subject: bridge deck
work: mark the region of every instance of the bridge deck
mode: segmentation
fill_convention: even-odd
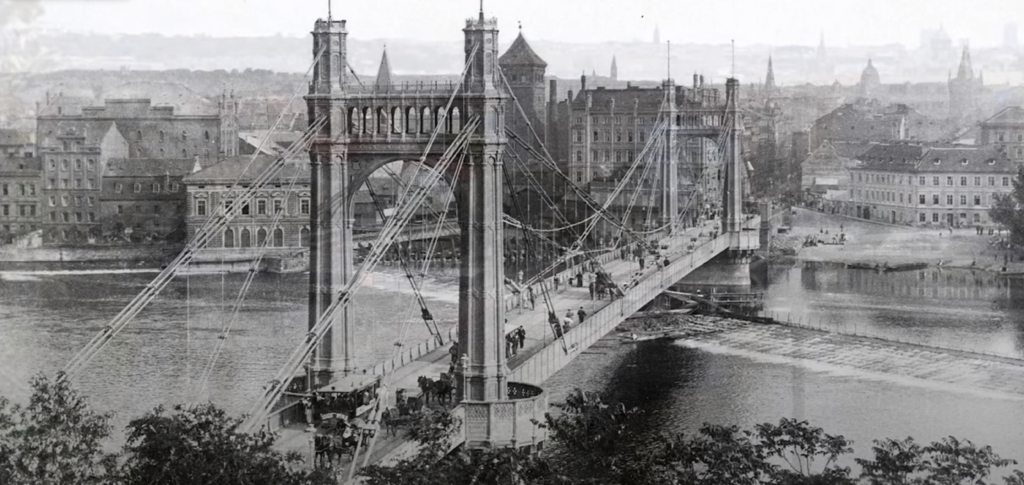
[[[689,229],[660,242],[670,248],[661,252],[672,261],[668,268],[649,259],[642,273],[636,260],[615,259],[602,265],[620,287],[629,283],[638,272],[637,285],[625,290],[626,297],[613,300],[591,300],[589,288],[560,285],[558,290],[550,292],[556,315],[561,318],[571,311],[574,324],[566,334],[565,341],[571,351],[567,355],[555,340],[547,320],[546,310],[538,292],[535,309],[517,308],[505,313],[509,326],[522,326],[526,332],[525,346],[507,360],[512,373],[510,381],[539,384],[566,365],[575,357],[664,290],[729,247],[730,237],[727,233],[711,240],[709,234],[713,226],[709,225]],[[388,406],[395,407],[394,389],[416,389],[418,376],[436,377],[449,369],[448,345],[424,354],[395,369],[389,385]],[[380,434],[370,461],[374,463],[391,461],[413,449],[413,444],[400,438],[388,438]],[[309,454],[309,435],[299,424],[280,430],[279,448]],[[581,326],[578,320],[577,311],[582,307],[588,316]],[[693,251],[686,249],[695,237],[698,245]],[[760,222],[755,218],[746,224],[756,229]],[[757,232],[753,231],[748,237],[757,238]]]

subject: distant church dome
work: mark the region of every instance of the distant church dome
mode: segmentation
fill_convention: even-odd
[[[861,96],[865,97],[869,97],[872,93],[880,84],[880,76],[871,59],[869,58],[867,66],[863,69],[859,85]]]

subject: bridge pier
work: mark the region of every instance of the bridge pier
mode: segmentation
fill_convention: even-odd
[[[750,262],[753,252],[749,250],[734,250],[730,249],[717,256],[704,265],[696,269],[681,280],[677,284],[687,288],[704,288],[723,289],[728,291],[745,290],[751,286],[750,269]]]

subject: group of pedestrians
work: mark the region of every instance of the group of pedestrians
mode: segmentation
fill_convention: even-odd
[[[518,351],[524,348],[526,335],[525,329],[521,326],[506,335],[506,355],[509,356],[517,355]]]

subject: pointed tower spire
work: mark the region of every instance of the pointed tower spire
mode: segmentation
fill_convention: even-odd
[[[771,98],[775,89],[775,80],[774,76],[772,58],[771,53],[769,56],[768,65],[764,88],[766,97]]]
[[[974,78],[968,43],[965,43],[963,49],[962,55],[958,71],[957,79],[962,80],[970,80]]]
[[[610,70],[610,77],[612,81],[617,81],[618,74],[618,70],[617,66],[616,57],[614,54],[613,57]]]
[[[381,61],[375,83],[375,87],[379,89],[387,89],[392,83],[391,70],[386,51],[386,44],[383,51],[383,52]]]

